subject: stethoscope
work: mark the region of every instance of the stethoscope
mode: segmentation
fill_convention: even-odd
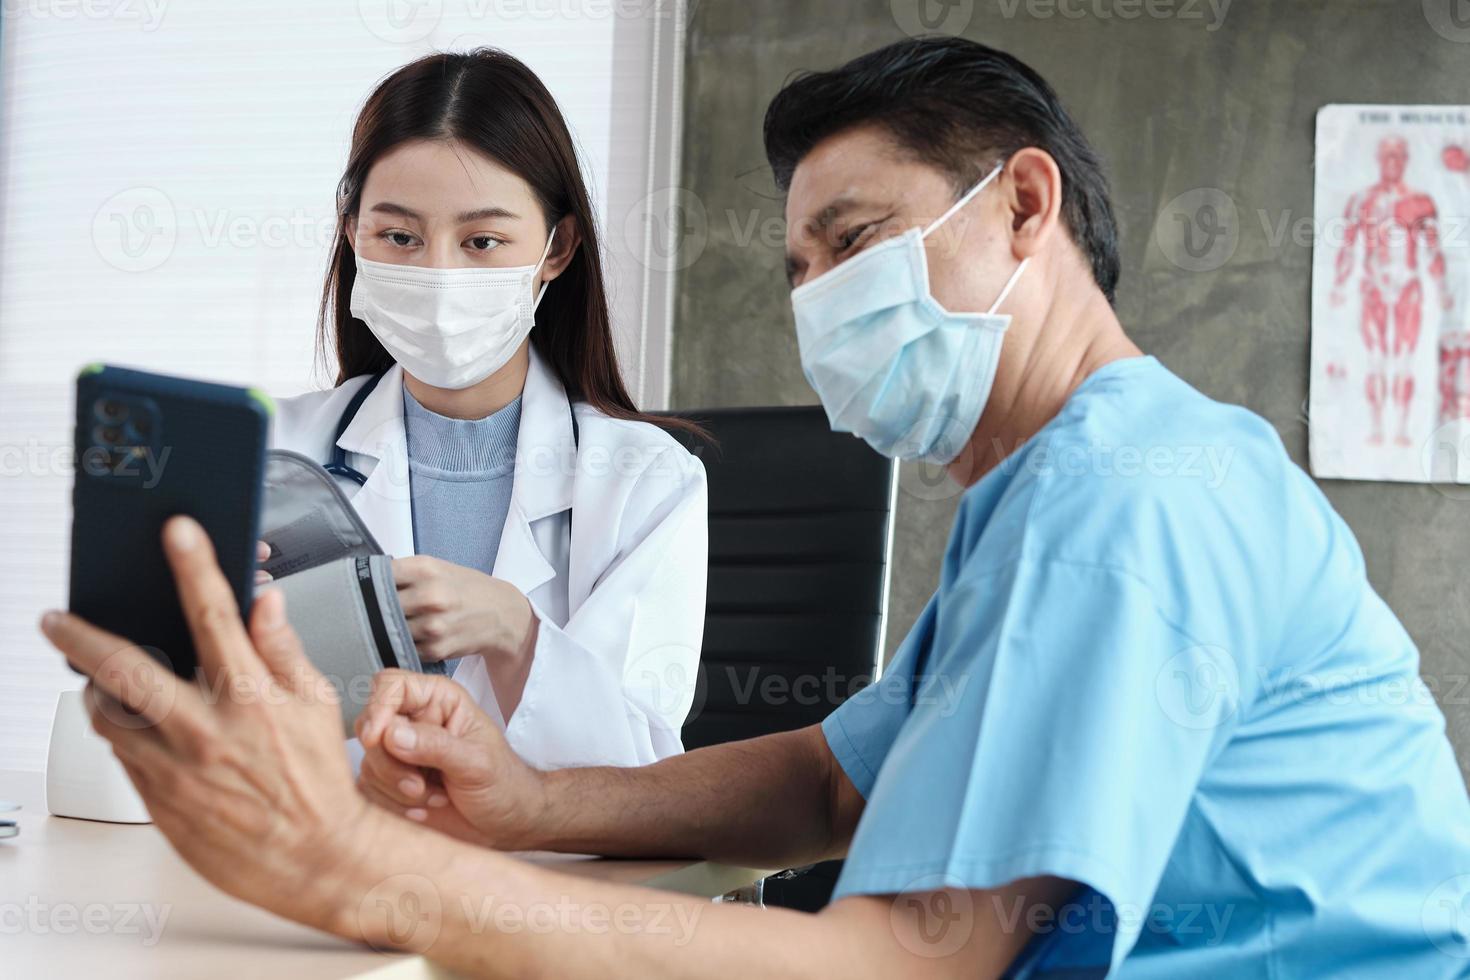
[[[355,418],[362,405],[388,371],[384,370],[375,375],[357,390],[340,416],[333,439],[332,457],[324,466],[325,471],[333,476],[350,480],[360,486],[365,485],[367,476],[347,462],[347,451],[338,444],[342,436]],[[579,447],[579,427],[571,399],[568,395],[568,405],[571,418],[574,447],[574,453]]]
[[[333,439],[332,458],[323,466],[327,472],[336,477],[346,478],[361,486],[366,483],[367,476],[348,464],[346,450],[337,444],[354,419],[362,404],[375,388],[387,370],[375,375],[356,392],[340,416]]]

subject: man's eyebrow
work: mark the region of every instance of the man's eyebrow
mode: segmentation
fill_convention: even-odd
[[[850,196],[843,195],[834,199],[819,211],[814,219],[815,227],[819,230],[826,230],[834,222],[860,205],[858,200]]]
[[[866,203],[844,193],[833,199],[820,209],[810,221],[811,229],[816,232],[826,232],[832,224],[844,215]],[[785,265],[788,283],[794,283],[797,274],[805,268],[807,263],[788,250]]]

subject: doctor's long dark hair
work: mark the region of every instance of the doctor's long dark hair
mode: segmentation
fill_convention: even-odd
[[[567,214],[574,217],[582,240],[566,269],[550,284],[538,308],[531,340],[573,399],[585,401],[610,417],[651,422],[669,429],[700,431],[683,420],[652,416],[638,410],[623,383],[613,342],[597,227],[570,133],[555,101],[540,79],[521,61],[498,49],[482,48],[470,52],[431,54],[394,72],[373,91],[355,122],[347,168],[338,186],[336,233],[319,312],[318,343],[321,352],[335,341],[338,385],[354,376],[382,372],[395,362],[363,321],[352,316],[349,305],[357,267],[347,228],[359,209],[363,187],[371,167],[391,149],[407,141],[452,139],[479,150],[531,185],[550,227]]]

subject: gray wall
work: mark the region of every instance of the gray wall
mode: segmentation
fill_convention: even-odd
[[[1063,0],[1071,19],[1039,0],[873,0],[695,0],[688,46],[683,186],[693,207],[677,304],[673,373],[676,406],[816,403],[800,371],[782,266],[782,205],[762,156],[760,125],[766,103],[793,70],[827,67],[918,30],[919,3],[949,20],[940,28],[1009,50],[1048,77],[1108,163],[1123,234],[1119,315],[1139,345],[1210,396],[1245,405],[1274,423],[1294,459],[1305,466],[1311,247],[1269,231],[1312,214],[1314,113],[1329,102],[1470,103],[1470,30],[1456,32],[1446,16],[1451,0],[1238,0],[1219,14],[1221,0],[1176,0],[1172,17],[1155,17],[1123,0]],[[1325,481],[1322,488],[1359,536],[1373,584],[1402,618],[1423,652],[1423,673],[1444,704],[1462,761],[1470,762],[1470,691],[1462,689],[1469,669],[1470,503],[1428,486]],[[909,468],[900,494],[890,653],[933,590],[956,499],[926,474]],[[1238,209],[1238,244],[1231,259],[1215,271],[1190,273],[1169,260],[1181,246],[1175,221],[1155,222],[1175,196],[1202,186],[1228,194]]]

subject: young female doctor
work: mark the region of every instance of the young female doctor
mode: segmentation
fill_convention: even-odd
[[[375,89],[357,120],[338,197],[336,244],[324,287],[319,341],[337,351],[337,387],[281,402],[273,441],[324,462],[393,563],[398,594],[422,659],[441,663],[502,726],[516,752],[540,769],[590,764],[643,765],[681,751],[680,728],[691,703],[703,622],[707,549],[706,482],[699,462],[631,403],[617,368],[592,210],[568,129],[550,93],[525,65],[500,50],[432,55],[398,70]]]

